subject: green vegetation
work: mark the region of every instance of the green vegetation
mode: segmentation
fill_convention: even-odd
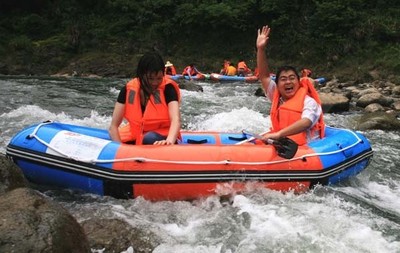
[[[179,70],[193,61],[203,72],[214,72],[219,70],[224,59],[229,59],[234,62],[243,57],[251,67],[255,68],[255,41],[257,29],[267,23],[272,29],[268,53],[273,67],[284,63],[313,69],[320,76],[331,77],[335,76],[341,79],[367,81],[374,78],[389,79],[396,82],[400,81],[400,2],[393,0],[297,0],[293,1],[283,0],[202,0],[193,1],[159,0],[49,0],[31,1],[16,0],[0,2],[0,55],[0,74],[50,74],[75,71],[103,75],[129,76],[133,74],[138,57],[147,50],[158,49],[166,60],[172,60]]]

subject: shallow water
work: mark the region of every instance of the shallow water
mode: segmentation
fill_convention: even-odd
[[[299,195],[289,193],[285,194],[265,189],[254,189],[250,183],[247,192],[224,201],[215,196],[190,202],[184,201],[172,202],[168,201],[150,202],[140,198],[132,200],[122,200],[77,192],[70,190],[46,190],[46,194],[64,206],[80,221],[93,217],[109,218],[116,217],[124,219],[133,226],[142,227],[154,233],[163,242],[153,252],[221,252],[225,253],[240,252],[400,252],[400,162],[398,156],[400,149],[400,133],[375,130],[363,132],[371,142],[375,155],[368,168],[352,179],[336,186],[319,186],[312,191]],[[108,127],[118,91],[127,80],[109,79],[6,77],[0,78],[0,152],[5,154],[5,148],[12,136],[25,126],[47,120],[104,128]],[[269,126],[269,103],[263,98],[253,96],[259,84],[220,84],[199,82],[203,87],[203,93],[182,90],[182,119],[184,128],[194,130],[238,131],[245,129],[252,132],[264,132]],[[359,115],[355,113],[325,115],[327,124],[338,127],[353,128],[353,123]]]

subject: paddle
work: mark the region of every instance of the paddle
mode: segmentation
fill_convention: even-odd
[[[289,138],[287,137],[283,137],[277,140],[269,139],[265,141],[261,135],[250,133],[243,131],[241,132],[245,135],[253,136],[252,137],[248,139],[238,143],[236,143],[237,145],[257,139],[264,141],[267,144],[273,145],[276,149],[279,156],[286,159],[290,159],[294,157],[298,149],[298,144]]]

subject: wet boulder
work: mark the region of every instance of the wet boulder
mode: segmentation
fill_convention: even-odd
[[[0,226],[0,252],[74,252],[78,253],[85,252],[90,252],[89,245],[82,228],[72,215],[67,212],[62,206],[50,200],[46,197],[33,189],[25,188],[18,188],[2,195],[0,199],[0,215],[1,219]]]
[[[14,189],[22,187],[27,187],[28,183],[19,167],[16,165],[9,159],[5,156],[4,155],[0,155],[0,195]]]
[[[339,93],[340,94],[329,92],[331,93],[322,93],[322,91],[319,95],[320,99],[321,99],[322,107],[324,113],[334,113],[348,111],[350,107],[350,99],[344,95]]]
[[[364,108],[370,104],[377,103],[385,107],[389,107],[393,102],[393,99],[389,97],[385,96],[380,93],[376,92],[372,93],[368,93],[363,95],[357,100],[356,104],[358,107],[362,107]]]
[[[364,108],[364,111],[368,113],[376,112],[381,111],[385,111],[385,108],[381,105],[377,103],[372,103],[374,104],[370,104]]]
[[[85,231],[92,249],[99,250],[105,250],[105,252],[123,252],[129,247],[133,248],[135,253],[151,253],[160,243],[160,239],[147,228],[140,228],[134,227],[125,221],[118,219],[105,219],[93,218],[82,222],[81,225]]]
[[[265,97],[265,93],[263,89],[260,87],[258,88],[256,89],[258,90],[256,90],[254,95],[260,97]]]
[[[378,112],[374,112],[372,113],[366,113],[361,116],[358,120],[356,125],[356,129],[364,131],[367,130],[377,129],[382,130],[387,130],[396,131],[400,130],[400,124],[399,115],[396,113]]]
[[[190,91],[204,92],[203,91],[203,87],[190,81],[184,80],[183,80],[179,82],[179,85],[180,89],[184,89]]]

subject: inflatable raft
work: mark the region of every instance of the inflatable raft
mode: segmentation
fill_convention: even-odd
[[[231,76],[223,75],[215,73],[211,73],[210,75],[210,79],[214,81],[225,82],[242,82],[253,83],[258,81],[259,80],[257,76],[240,76],[234,75],[236,76]]]
[[[192,80],[196,80],[200,81],[209,80],[210,78],[210,74],[197,74],[194,76],[192,76]],[[169,78],[176,81],[181,79],[190,80],[189,76],[180,74],[175,74],[177,75],[168,75]]]
[[[177,75],[167,75],[169,78],[176,81],[180,79],[183,79],[183,75],[179,74],[175,74]]]
[[[192,80],[200,80],[198,81],[206,80],[210,79],[210,75],[208,74],[204,74],[201,73],[197,74],[195,76],[191,76]],[[187,80],[191,80],[190,79],[188,75],[183,75],[183,78]]]
[[[291,159],[280,157],[280,148],[275,145],[253,143],[251,135],[243,132],[235,133],[213,132],[182,132],[182,143],[168,146],[136,145],[121,144],[111,141],[107,130],[53,122],[45,122],[25,128],[14,136],[7,147],[6,153],[22,170],[27,179],[36,184],[83,190],[87,192],[119,198],[134,198],[140,196],[150,200],[188,200],[211,195],[245,190],[249,187],[267,187],[273,190],[303,192],[318,184],[326,185],[335,184],[356,174],[366,168],[373,154],[370,144],[361,133],[349,130],[326,127],[326,138],[298,147]]]
[[[254,83],[259,81],[258,77],[256,76],[228,76],[215,73],[211,73],[210,75],[210,79],[213,81],[226,82],[239,82]],[[319,84],[322,84],[326,82],[326,79],[323,77],[318,77],[320,78],[315,78],[314,81]],[[275,76],[273,73],[271,76],[273,80],[275,80]]]

